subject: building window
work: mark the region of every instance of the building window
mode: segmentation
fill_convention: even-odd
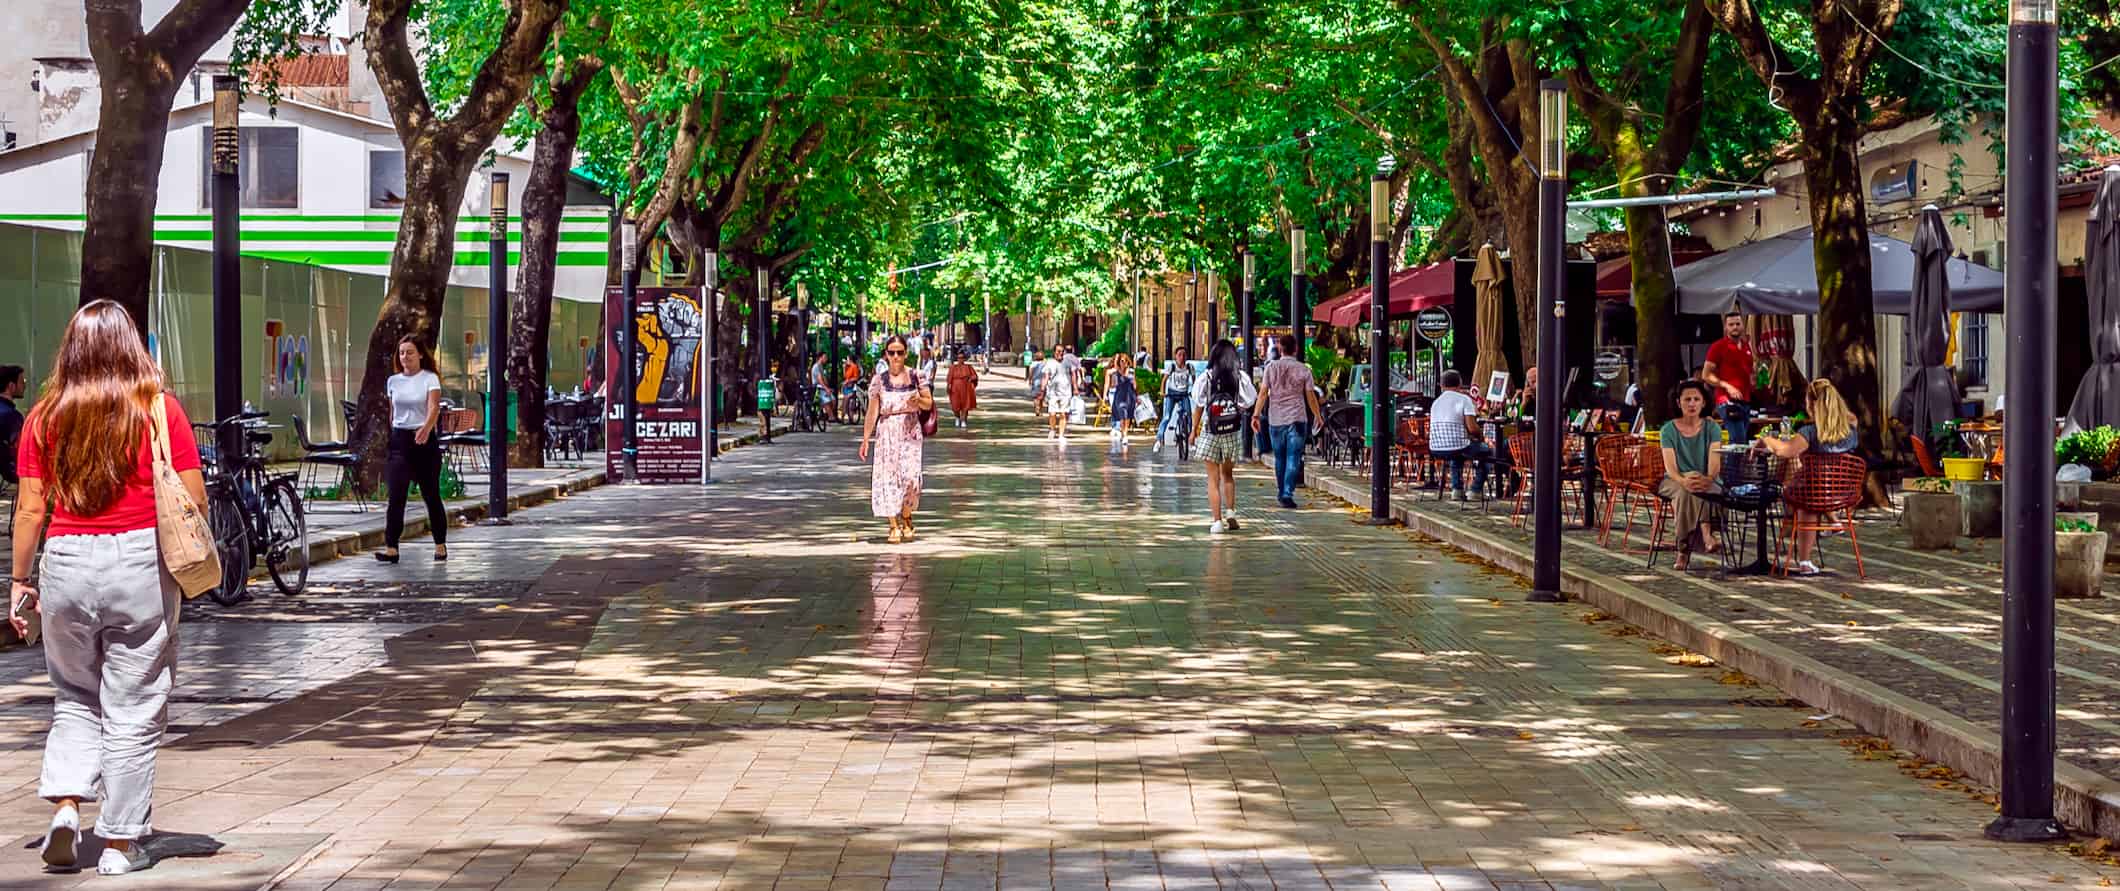
[[[1989,357],[1988,340],[1990,314],[1968,312],[1961,314],[1961,326],[1958,364],[1961,376],[1961,387],[1987,386]]]
[[[298,209],[300,191],[299,136],[296,127],[248,127],[241,130],[238,161],[241,207],[245,209]],[[212,207],[212,126],[201,127],[202,207]]]
[[[398,150],[376,150],[369,153],[368,158],[369,208],[395,210],[404,206],[407,189],[405,153]]]

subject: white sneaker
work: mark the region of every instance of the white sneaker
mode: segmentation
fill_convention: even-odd
[[[1158,453],[1162,451],[1164,444],[1163,438],[1159,436],[1153,442],[1153,452]]]
[[[74,866],[77,861],[77,846],[79,835],[79,814],[76,808],[70,806],[61,809],[54,814],[40,850],[43,862],[52,867],[65,868]]]
[[[1227,528],[1224,522],[1219,519],[1210,524],[1209,531],[1214,534],[1220,534],[1225,532]]]
[[[1798,562],[1794,569],[1794,574],[1800,576],[1813,576],[1821,574],[1823,570],[1812,561],[1808,560]]]
[[[104,847],[97,868],[98,875],[121,875],[147,868],[152,862],[138,839],[133,839],[131,845],[125,852],[109,847]]]

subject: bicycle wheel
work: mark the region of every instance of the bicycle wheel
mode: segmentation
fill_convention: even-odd
[[[265,495],[265,513],[267,541],[266,562],[268,571],[279,590],[287,595],[298,595],[304,590],[309,563],[309,545],[306,529],[306,516],[300,496],[290,479],[278,479],[269,486]]]
[[[209,497],[208,522],[213,532],[222,566],[221,583],[207,593],[215,602],[225,606],[233,606],[247,599],[246,587],[251,563],[246,522],[241,510],[228,491],[224,490]]]

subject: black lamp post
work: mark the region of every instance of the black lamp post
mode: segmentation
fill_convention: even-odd
[[[703,482],[712,483],[712,463],[719,450],[719,416],[722,397],[718,373],[718,343],[720,295],[719,290],[719,255],[716,249],[703,251],[704,280],[706,284],[707,324],[705,355],[706,367],[703,373],[702,388],[707,392],[706,409],[706,444],[703,468]]]
[[[756,390],[761,391],[772,382],[770,363],[772,297],[768,270],[760,267],[753,270],[756,289],[755,336],[756,340]],[[771,411],[761,403],[757,409],[760,422],[761,440],[762,444],[771,444]]]
[[[1142,322],[1140,310],[1141,272],[1136,268],[1133,272],[1132,308],[1130,318],[1130,356],[1139,354],[1141,339],[1141,326]]]
[[[636,401],[635,335],[636,319],[635,303],[639,272],[638,267],[637,224],[628,218],[621,225],[622,307],[618,319],[620,339],[618,361],[619,376],[616,391],[609,394],[611,403],[621,410],[623,483],[638,484],[638,417]]]
[[[239,356],[243,347],[240,284],[240,89],[237,77],[223,75],[214,77],[213,137],[211,191],[212,238],[212,329],[216,353],[228,357]],[[214,363],[214,421],[235,417],[242,409],[242,362],[233,360]],[[242,432],[233,426],[218,431],[217,447],[223,455],[240,454]]]
[[[507,516],[507,446],[511,429],[507,422],[508,391],[506,384],[506,367],[508,355],[508,247],[509,173],[494,171],[489,178],[490,239],[489,246],[489,316],[486,421],[489,473],[488,513],[481,525],[510,525]]]
[[[1560,507],[1563,431],[1562,392],[1565,370],[1563,272],[1567,101],[1565,80],[1549,79],[1540,82],[1539,232],[1537,274],[1537,366],[1540,377],[1536,397],[1533,511],[1534,527],[1534,561],[1531,600],[1541,602],[1560,601],[1561,512]]]
[[[1189,271],[1186,308],[1184,313],[1183,344],[1187,350],[1189,356],[1194,354],[1193,341],[1197,327],[1195,315],[1199,296],[1199,278],[1197,260],[1189,261]]]
[[[1305,354],[1305,334],[1303,320],[1305,299],[1304,295],[1306,256],[1306,234],[1303,227],[1297,226],[1291,229],[1291,266],[1290,291],[1287,303],[1288,322],[1296,343],[1296,359],[1301,360]]]
[[[1390,174],[1394,166],[1394,158],[1385,155],[1371,179],[1370,248],[1371,312],[1370,352],[1371,366],[1369,393],[1371,404],[1371,502],[1369,523],[1375,525],[1391,524],[1390,497],[1390,446],[1395,410],[1388,384],[1388,290],[1390,275]]]
[[[1239,339],[1240,355],[1245,375],[1251,374],[1254,368],[1253,321],[1253,303],[1256,285],[1256,257],[1247,247],[1242,253],[1242,285],[1239,302]],[[1248,462],[1255,456],[1255,436],[1251,433],[1248,424],[1242,429],[1243,455]]]
[[[2004,437],[2011,445],[2003,482],[2004,516],[2002,696],[1999,816],[1985,828],[1986,836],[1999,840],[2043,842],[2065,838],[2053,811],[2056,716],[2054,568],[2054,440],[2056,317],[2057,20],[2055,0],[2011,0],[2007,67],[2006,252],[2007,398]]]

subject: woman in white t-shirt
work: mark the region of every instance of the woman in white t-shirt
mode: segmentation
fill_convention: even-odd
[[[1241,455],[1242,413],[1257,401],[1257,391],[1248,375],[1242,373],[1239,353],[1232,340],[1220,339],[1210,348],[1207,372],[1199,376],[1194,386],[1192,428],[1196,444],[1195,451],[1207,469],[1212,534],[1238,530],[1239,526],[1234,509],[1234,465]]]
[[[440,384],[431,355],[421,342],[409,335],[400,339],[396,353],[400,372],[390,377],[386,385],[391,417],[385,477],[389,489],[384,549],[374,555],[379,562],[397,563],[410,485],[418,483],[429,514],[429,525],[435,544],[435,561],[447,560],[446,539],[448,517],[441,495],[442,448],[436,432],[440,411]]]

